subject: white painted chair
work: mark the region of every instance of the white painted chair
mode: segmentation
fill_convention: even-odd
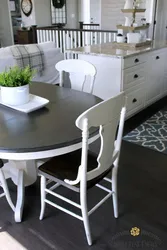
[[[64,60],[57,63],[55,67],[59,72],[60,74],[60,86],[63,87],[64,85],[63,72],[65,72],[69,73],[69,75],[71,83],[71,88],[77,90],[81,91],[85,91],[85,87],[87,86],[87,91],[85,92],[92,93],[93,93],[94,83],[95,79],[96,71],[95,67],[90,63],[86,61],[82,60],[68,59],[70,60]],[[87,80],[89,76],[90,83],[89,84]]]
[[[0,160],[0,186],[2,187],[3,191],[4,192],[0,194],[0,198],[4,197],[5,195],[6,197],[6,198],[12,210],[15,211],[15,207],[11,199],[11,198],[8,187],[6,180],[5,173],[4,174],[2,167],[3,169],[3,162],[4,161]]]
[[[82,132],[82,149],[68,154],[53,158],[38,169],[41,175],[41,209],[40,220],[43,219],[45,208],[45,202],[83,221],[87,239],[89,245],[92,244],[89,222],[89,216],[101,205],[109,198],[112,196],[113,199],[114,215],[116,219],[118,216],[117,185],[117,179],[118,165],[120,153],[125,117],[126,110],[124,93],[122,93],[117,96],[102,102],[91,108],[79,116],[76,121],[76,125]],[[95,127],[99,128],[99,133],[101,140],[100,152],[98,156],[93,156],[88,150],[88,146],[89,130],[91,127]],[[89,211],[87,207],[87,190],[94,186],[95,186],[107,192],[107,195]],[[74,191],[79,192],[80,196],[80,204],[76,203],[52,191],[55,189],[61,185]],[[81,210],[81,216],[70,211],[65,208],[58,205],[47,199],[47,194],[50,194],[64,201],[73,205]],[[111,185],[112,185],[112,190],[103,186],[104,185],[98,183],[103,179]],[[47,183],[54,182],[54,183],[51,187],[47,187]],[[107,176],[110,172],[112,175],[111,179]],[[118,133],[116,132],[118,127]]]

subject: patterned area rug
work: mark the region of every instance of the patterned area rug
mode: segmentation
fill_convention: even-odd
[[[167,154],[167,108],[160,111],[150,118],[145,122],[128,134],[123,138],[123,139],[132,143],[138,144],[142,146]]]

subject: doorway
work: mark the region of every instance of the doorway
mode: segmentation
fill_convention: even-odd
[[[155,5],[155,16],[154,33],[154,40],[158,41],[162,41],[167,40],[167,0],[156,0]]]
[[[18,29],[20,29],[22,20],[21,16],[20,1],[21,0],[9,0],[9,9],[11,16],[12,26],[14,39],[14,43],[16,44],[18,43],[17,34]]]

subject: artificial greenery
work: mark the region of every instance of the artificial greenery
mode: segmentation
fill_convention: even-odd
[[[26,85],[30,83],[32,79],[36,72],[35,70],[31,70],[29,66],[26,67],[22,69],[17,66],[14,66],[7,71],[0,73],[0,86],[9,87],[17,87]]]

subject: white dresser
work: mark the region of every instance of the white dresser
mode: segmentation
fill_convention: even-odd
[[[167,94],[167,49],[166,45],[162,44],[155,46],[131,51],[114,49],[111,44],[88,46],[84,48],[78,48],[67,52],[67,57],[73,57],[91,62],[97,68],[97,72],[94,89],[94,94],[104,99],[106,99],[122,91],[126,92],[127,100],[127,117],[129,117],[153,103]]]
[[[123,75],[122,82],[122,89],[126,94],[128,98],[127,101],[127,115],[130,116],[149,105],[153,103],[167,94],[167,78],[164,76],[167,75],[167,65],[165,68],[165,62],[167,59],[167,48],[163,48],[165,49],[160,49],[131,57],[123,59],[123,63],[122,74]]]

